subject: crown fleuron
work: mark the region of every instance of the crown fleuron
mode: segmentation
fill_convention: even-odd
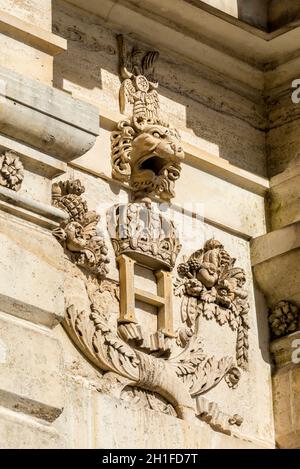
[[[181,246],[173,221],[167,219],[161,212],[156,204],[142,203],[134,203],[115,205],[108,211],[107,220],[108,230],[116,256],[117,257],[124,253],[141,264],[154,269],[165,269],[172,270],[175,264],[177,256],[180,250]]]

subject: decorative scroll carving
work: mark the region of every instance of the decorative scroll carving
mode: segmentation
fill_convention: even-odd
[[[118,297],[115,284],[108,280],[102,280],[97,287],[90,285],[90,279],[88,279],[86,285],[87,294],[91,303],[90,310],[78,310],[69,298],[64,326],[72,339],[92,363],[107,374],[109,382],[114,382],[120,397],[124,388],[130,386],[141,388],[159,394],[174,408],[177,416],[189,420],[194,414],[194,406],[192,398],[202,395],[220,382],[232,368],[233,357],[225,357],[218,360],[213,357],[209,357],[204,354],[200,340],[197,336],[191,340],[186,349],[179,354],[161,358],[153,356],[139,350],[139,348],[125,342],[120,335],[116,318],[111,312],[113,306]],[[111,298],[111,304],[103,308],[104,296],[108,293]],[[154,408],[159,411],[159,406]]]
[[[281,301],[269,311],[269,322],[272,334],[274,338],[278,338],[282,336],[287,335],[300,329],[300,313],[299,308],[295,305],[287,301]]]
[[[117,37],[119,52],[120,76],[125,79],[131,76],[138,76],[142,75],[146,77],[149,82],[150,82],[152,87],[157,87],[157,82],[154,77],[155,69],[155,64],[159,57],[159,52],[152,50],[146,50],[137,45],[131,46],[124,38],[120,33]]]
[[[126,51],[125,43],[122,36],[118,36],[120,55],[120,74],[123,80],[120,89],[120,104],[121,112],[125,111],[125,104],[129,103],[133,105],[132,117],[119,122],[117,130],[113,132],[111,137],[112,151],[112,173],[113,177],[124,182],[128,182],[135,195],[139,199],[146,197],[168,200],[174,196],[175,181],[179,178],[181,169],[180,163],[184,157],[179,133],[162,120],[159,114],[159,98],[156,89],[159,83],[152,81],[153,69],[154,64],[158,57],[158,53],[153,51],[144,52],[137,48],[133,48],[130,52]]]
[[[24,169],[23,165],[18,156],[15,152],[11,151],[4,151],[0,156],[0,186],[2,186],[15,191],[19,191],[21,187],[24,177]]]
[[[237,388],[239,381],[241,377],[241,373],[238,367],[233,366],[228,372],[225,377],[225,381],[229,387],[233,389]]]
[[[193,335],[198,317],[202,316],[209,320],[215,319],[219,325],[228,324],[232,330],[237,331],[236,358],[238,366],[245,368],[248,361],[248,313],[249,309],[248,296],[244,286],[246,280],[244,270],[234,266],[235,260],[228,253],[219,241],[212,239],[205,243],[204,248],[193,253],[186,262],[179,264],[178,269],[179,276],[175,286],[175,294],[182,296],[181,311],[182,320],[185,326],[178,331],[177,343],[184,347]]]
[[[240,415],[236,414],[231,416],[221,411],[217,403],[208,401],[207,399],[199,396],[196,400],[196,413],[199,418],[209,424],[214,430],[230,435],[232,432],[231,427],[234,425],[239,426],[243,423],[243,419]]]
[[[126,254],[137,260],[141,259],[151,264],[157,268],[165,268],[170,270],[174,267],[177,256],[181,248],[179,237],[173,222],[167,219],[157,208],[155,204],[139,203],[130,203],[132,204],[116,205],[109,210],[107,219],[108,229],[116,256],[117,257],[122,254]]]
[[[94,211],[89,211],[86,202],[81,196],[86,190],[79,180],[67,180],[53,184],[52,189],[52,201],[54,206],[63,210],[67,213],[68,217],[61,225],[61,226],[53,231],[53,235],[59,240],[64,247],[72,256],[72,258],[76,264],[101,277],[105,277],[108,271],[107,265],[109,261],[107,257],[107,248],[102,237],[98,236],[96,230],[97,225],[100,219],[99,215]]]

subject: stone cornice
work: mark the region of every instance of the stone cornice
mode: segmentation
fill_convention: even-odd
[[[58,54],[67,49],[67,41],[60,37],[35,25],[26,22],[2,10],[0,20],[0,32],[23,42],[41,51],[53,56]]]
[[[99,133],[99,121],[97,108],[89,104],[74,98],[65,93],[1,67],[0,72],[0,81],[1,85],[0,96],[1,102],[0,131],[7,136],[16,139],[45,153],[67,162],[87,152],[93,145]]]
[[[45,228],[50,229],[56,228],[66,218],[66,214],[61,210],[49,205],[36,201],[29,197],[6,188],[0,186],[0,210],[11,214]]]
[[[145,0],[141,2],[137,0],[102,0],[101,2],[81,0],[67,0],[72,4],[96,14],[104,19],[109,26],[128,34],[155,47],[183,57],[186,61],[202,64],[230,79],[242,83],[248,87],[263,91],[265,84],[264,70],[274,70],[279,64],[284,64],[287,70],[298,52],[298,45],[300,37],[300,27],[287,26],[270,33],[265,32],[228,15],[224,14],[213,8],[204,8],[200,2],[198,7],[183,0],[167,0],[162,3],[160,0]],[[281,82],[285,82],[285,74],[281,74],[279,78]],[[266,83],[271,86],[270,80]]]

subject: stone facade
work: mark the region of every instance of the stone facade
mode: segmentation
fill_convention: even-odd
[[[298,133],[299,108],[291,98],[300,58],[296,39],[299,30],[291,24],[300,12],[291,3],[284,12],[276,2],[248,2],[174,0],[116,1],[56,0],[0,0],[0,54],[0,345],[0,448],[300,448],[300,355],[299,180]]]

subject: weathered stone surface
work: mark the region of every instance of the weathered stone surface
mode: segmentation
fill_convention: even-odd
[[[271,224],[274,230],[299,221],[300,219],[300,160],[298,156],[297,160],[292,160],[285,171],[271,178],[270,185],[271,185],[270,198]]]
[[[271,343],[271,348],[277,368],[272,379],[273,383],[273,399],[276,437],[276,444],[281,448],[298,448],[300,435],[300,368],[300,333],[296,332],[285,337],[276,340]]]
[[[23,1],[7,0],[0,0],[0,6],[1,10],[10,14],[14,15],[20,19],[50,31],[51,29],[51,0],[44,0],[41,2],[38,0],[27,0]]]
[[[4,447],[133,448],[272,448],[276,441],[280,447],[299,447],[299,365],[293,359],[298,332],[272,342],[271,349],[275,358],[273,407],[267,302],[274,310],[270,323],[274,334],[296,332],[300,289],[298,165],[288,167],[299,151],[299,108],[291,102],[290,81],[299,70],[299,28],[284,28],[280,35],[266,31],[266,2],[206,1],[207,5],[185,0],[140,0],[89,2],[82,0],[46,0],[38,10],[36,0],[0,0],[3,11],[0,24],[2,50],[0,77],[0,152],[15,151],[25,169],[19,185],[13,160],[5,166],[0,189],[0,375],[0,437]],[[117,219],[124,204],[130,221],[121,251],[107,229],[107,212],[113,205]],[[175,196],[163,218],[134,216],[133,193],[148,206]],[[179,229],[178,239],[174,232],[153,243],[155,229],[161,233],[162,225]],[[123,33],[130,54],[118,55],[117,33]],[[126,133],[119,130],[113,136],[113,156],[110,137],[126,117],[131,120]],[[179,140],[186,157],[179,164]],[[135,254],[151,252],[150,259]],[[54,206],[50,206],[52,183]],[[110,273],[103,267],[109,261]]]
[[[285,227],[254,239],[251,244],[252,248],[252,261],[255,277],[260,287],[267,298],[270,306],[274,305],[283,299],[294,302],[300,306],[300,251],[299,246],[300,242],[299,231],[299,223],[295,223]]]
[[[24,76],[1,67],[0,74],[2,99],[1,104],[0,129],[3,134],[13,137],[68,162],[84,153],[92,147],[98,134],[98,114],[96,108],[73,98],[59,91],[37,82],[29,79]]]
[[[64,448],[64,442],[56,430],[47,424],[40,423],[37,419],[29,417],[21,413],[11,411],[1,407],[0,414],[0,449],[53,449]]]
[[[1,376],[0,395],[1,406],[25,414],[50,422],[54,421],[62,412],[64,404],[64,391],[62,377],[61,345],[47,331],[5,314],[1,312],[0,316],[1,330],[1,346],[0,369]]]
[[[36,228],[7,215],[2,213],[0,220],[0,261],[1,283],[0,288],[1,308],[6,312],[34,322],[52,327],[63,318],[64,311],[62,259],[62,250],[51,234],[43,230]]]

